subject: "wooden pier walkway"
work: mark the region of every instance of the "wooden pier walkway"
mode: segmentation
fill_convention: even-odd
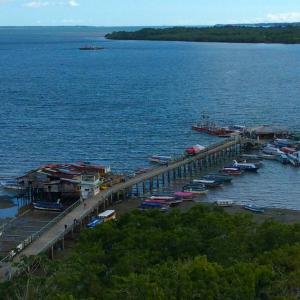
[[[98,195],[83,202],[79,201],[61,215],[57,220],[53,220],[47,228],[27,238],[27,243],[17,249],[14,249],[6,259],[1,261],[3,265],[10,261],[17,262],[24,256],[33,256],[48,251],[51,258],[54,254],[55,246],[59,245],[60,249],[64,249],[64,239],[66,235],[71,235],[76,228],[84,227],[89,221],[91,217],[104,210],[108,206],[117,201],[124,200],[134,189],[138,195],[142,195],[155,189],[159,189],[162,186],[167,186],[170,182],[180,178],[186,178],[193,175],[200,170],[204,170],[222,163],[237,156],[243,151],[243,147],[246,142],[239,136],[235,138],[224,140],[208,147],[195,156],[187,157],[153,169],[129,179],[124,182],[115,185],[111,188],[105,191],[101,191]]]

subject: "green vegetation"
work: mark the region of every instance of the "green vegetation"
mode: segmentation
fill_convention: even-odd
[[[295,44],[300,43],[300,27],[295,26],[275,27],[266,28],[264,27],[253,27],[231,26],[225,26],[221,27],[205,27],[201,28],[183,27],[164,28],[160,29],[146,28],[133,32],[127,32],[123,31],[115,32],[106,35],[106,38],[120,40],[151,40],[174,41],[214,42],[246,43],[278,43]]]
[[[217,208],[199,205],[184,213],[174,209],[170,214],[163,214],[157,211],[143,212],[135,211],[124,216],[118,221],[103,224],[94,229],[84,231],[72,253],[66,259],[58,261],[49,261],[41,259],[39,272],[30,272],[24,266],[25,274],[11,282],[0,285],[0,299],[65,299],[142,300],[182,300],[200,299],[211,300],[233,300],[272,299],[276,300],[299,299],[300,283],[300,224],[287,225],[269,221],[259,225],[252,221],[251,216],[239,214],[232,216]]]

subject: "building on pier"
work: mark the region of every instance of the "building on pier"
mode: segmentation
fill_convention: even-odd
[[[28,190],[28,194],[32,201],[35,200],[49,201],[54,202],[59,199],[63,200],[77,200],[81,197],[85,199],[88,197],[96,195],[100,190],[100,186],[104,181],[105,176],[111,172],[110,166],[108,167],[86,163],[73,163],[69,164],[49,164],[29,172],[23,176],[19,177],[18,180],[19,185]]]

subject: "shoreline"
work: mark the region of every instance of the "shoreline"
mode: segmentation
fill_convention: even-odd
[[[235,204],[230,207],[222,207],[226,212],[232,215],[239,213],[247,214],[253,216],[253,221],[260,223],[267,220],[272,220],[287,224],[292,224],[300,222],[300,210],[289,209],[277,208],[271,208],[265,207],[265,213],[255,213],[245,210],[242,205]],[[108,207],[116,210],[117,216],[121,216],[135,209],[137,209],[141,202],[141,200],[137,198],[131,198],[133,199],[125,200],[112,206]],[[214,203],[208,202],[203,202],[185,201],[176,208],[183,212],[197,205],[197,204],[204,205],[213,206],[217,207]]]

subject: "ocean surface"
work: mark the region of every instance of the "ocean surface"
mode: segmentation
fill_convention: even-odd
[[[260,124],[271,124],[284,125],[300,131],[299,117],[300,113],[300,45],[233,44],[137,41],[109,41],[104,38],[104,34],[119,28],[66,27],[24,28],[0,27],[0,178],[15,177],[42,164],[53,162],[87,161],[109,165],[118,172],[128,172],[147,165],[147,157],[152,154],[180,155],[186,147],[197,143],[205,145],[215,142],[215,138],[193,132],[190,125],[200,117],[203,111],[208,112],[212,119],[225,124],[243,124],[248,126]],[[261,205],[300,209],[300,170],[274,162],[266,162],[258,174],[246,175],[236,179],[233,184],[210,194],[207,199],[231,198],[241,202],[252,199]],[[14,215],[17,210],[14,199],[5,200],[6,191],[0,191],[0,218]],[[85,45],[94,45],[106,47],[103,51],[81,51],[77,48]]]

